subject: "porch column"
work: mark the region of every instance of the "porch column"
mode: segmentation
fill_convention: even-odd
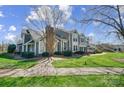
[[[60,50],[62,53],[62,41],[60,39]]]
[[[26,43],[26,52],[28,52],[28,45]]]
[[[62,41],[63,50],[64,52],[64,41]]]
[[[41,48],[41,42],[39,40],[39,53],[41,53],[41,50],[40,52]]]
[[[63,40],[61,43],[61,49],[63,52]]]
[[[34,53],[36,56],[36,42],[34,42]]]
[[[24,52],[24,45],[22,45],[22,52]]]
[[[68,46],[67,46],[69,51],[70,49],[71,51],[71,48],[70,45],[71,47],[70,43],[71,39],[70,41],[70,33],[69,35]]]
[[[22,46],[22,52],[24,52],[24,41],[25,37],[23,33],[22,39],[23,37]]]

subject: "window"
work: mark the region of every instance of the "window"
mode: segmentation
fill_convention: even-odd
[[[66,50],[66,43],[64,41],[64,50]]]
[[[75,46],[74,44],[73,49],[75,52]]]
[[[81,38],[81,42],[83,42],[83,38]]]
[[[73,41],[75,41],[75,38],[73,38]]]
[[[62,51],[61,50],[60,40],[58,43],[58,51]]]
[[[77,39],[74,40],[77,42]]]
[[[80,46],[80,51],[82,51],[82,48]]]
[[[78,49],[78,46],[75,46],[74,44],[73,49],[75,51],[79,50]]]
[[[79,47],[76,46],[76,52],[78,49],[77,48]]]
[[[73,41],[76,42],[77,42],[77,38],[73,38]]]

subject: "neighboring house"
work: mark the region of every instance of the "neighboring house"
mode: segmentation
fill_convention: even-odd
[[[115,52],[124,52],[124,45],[112,45],[113,48]]]
[[[124,45],[120,44],[110,44],[104,43],[106,44],[102,44],[96,45],[96,48],[101,49],[99,50],[105,51],[118,52],[124,52]]]
[[[55,47],[55,51],[61,51],[59,52],[66,51],[73,51],[71,52],[81,51],[86,52],[87,50],[88,45],[89,47],[89,42],[88,37],[85,37],[84,34],[80,34],[76,31],[78,30],[74,30],[68,31],[64,29],[60,29],[56,28],[55,30],[56,42]],[[17,45],[17,51],[20,52],[34,52],[36,56],[37,55],[41,54],[46,51],[46,49],[44,41],[45,41],[41,33],[41,32],[29,30],[30,29],[23,29],[21,33],[21,37],[22,39]]]
[[[1,44],[0,45],[0,53],[5,52],[7,51],[8,45],[8,44],[3,43]]]

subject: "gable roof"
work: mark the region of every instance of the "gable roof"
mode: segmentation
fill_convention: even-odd
[[[42,37],[43,39],[43,36],[41,32],[32,30],[30,29],[23,29],[22,34],[30,34],[32,38],[32,40],[36,41],[41,39]]]
[[[70,31],[71,33],[75,33],[79,34],[77,30],[75,29]]]
[[[69,32],[64,30],[65,29],[60,29],[56,28],[55,31],[55,35],[63,39],[68,39],[69,37]]]
[[[69,39],[69,34],[73,33],[77,33],[81,38],[82,36],[85,37],[85,35],[83,34],[79,34],[77,30],[67,30],[60,28],[62,29],[58,28],[55,28],[55,33],[56,37],[58,37],[62,39]],[[43,38],[42,32],[38,31],[35,31],[31,29],[25,28],[24,28],[22,32],[22,35],[24,33],[25,34],[29,34],[29,32],[32,38],[32,40],[38,41],[39,40]]]

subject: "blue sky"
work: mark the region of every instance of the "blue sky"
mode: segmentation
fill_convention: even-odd
[[[24,5],[26,6],[22,5],[21,6],[17,5],[12,5],[14,6],[10,5],[12,6],[0,6],[0,42],[4,41],[5,42],[13,42],[13,41],[15,38],[20,36],[21,30],[23,26],[26,22],[26,19],[29,14],[30,16],[30,12],[32,11],[31,7],[33,6]],[[101,30],[103,29],[98,29],[95,24],[92,24],[87,27],[84,29],[82,25],[83,24],[78,24],[70,21],[70,18],[74,18],[81,19],[82,16],[87,12],[87,8],[91,7],[89,6],[81,6],[77,5],[79,6],[68,6],[72,8],[72,10],[67,12],[71,12],[69,17],[68,20],[69,22],[66,24],[64,26],[65,29],[77,29],[80,33],[84,33],[85,35],[89,36],[89,35],[93,37],[94,42],[100,42],[98,41],[105,42],[111,42],[115,39],[105,39],[105,38],[102,34],[96,33],[97,30]]]

